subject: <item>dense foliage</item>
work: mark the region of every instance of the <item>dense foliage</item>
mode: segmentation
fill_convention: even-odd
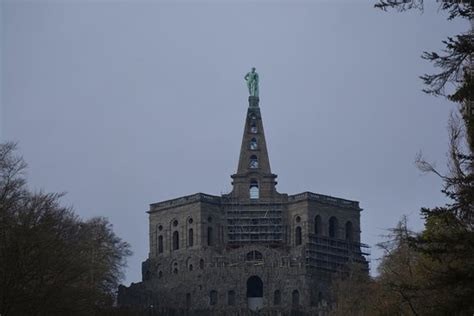
[[[84,221],[77,217],[71,209],[61,206],[59,200],[62,194],[55,194],[39,192],[35,193],[28,191],[23,173],[26,165],[22,158],[15,154],[15,145],[11,143],[0,144],[0,312],[1,316],[16,315],[94,315],[100,310],[107,308],[113,304],[116,289],[121,278],[126,257],[131,254],[128,244],[115,235],[110,224],[105,218],[99,217]]]

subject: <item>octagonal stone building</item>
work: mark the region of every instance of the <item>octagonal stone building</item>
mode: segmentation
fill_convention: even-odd
[[[149,210],[149,257],[142,263],[142,281],[127,287],[120,285],[118,299],[119,306],[145,308],[161,311],[176,311],[214,315],[245,315],[257,310],[262,314],[272,315],[276,313],[283,315],[295,311],[305,314],[324,314],[327,310],[331,277],[352,262],[368,267],[364,249],[368,247],[360,242],[360,208],[358,202],[310,192],[292,195],[276,192],[277,176],[271,172],[258,97],[250,96],[237,171],[232,177],[233,192],[219,196],[200,193],[151,204]]]

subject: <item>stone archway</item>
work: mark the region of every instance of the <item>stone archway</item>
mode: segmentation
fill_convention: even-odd
[[[263,308],[263,282],[260,277],[254,275],[254,276],[249,277],[247,281],[247,295],[248,308],[254,311],[258,310],[262,308]]]

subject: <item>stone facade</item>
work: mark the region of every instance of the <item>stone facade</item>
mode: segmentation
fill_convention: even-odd
[[[127,288],[122,285],[119,290],[119,305],[174,309],[192,311],[205,311],[209,314],[243,314],[247,310],[275,311],[282,312],[297,311],[324,314],[327,309],[331,277],[335,272],[343,271],[349,261],[367,265],[363,250],[366,246],[360,243],[360,208],[358,202],[307,192],[294,195],[281,194],[276,191],[276,175],[271,173],[258,98],[250,96],[237,173],[232,176],[233,191],[220,197],[201,193],[152,204],[149,210],[149,257],[142,265],[142,281]]]

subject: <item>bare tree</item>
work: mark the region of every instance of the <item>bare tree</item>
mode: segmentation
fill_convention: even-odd
[[[27,190],[24,175],[26,165],[22,158],[15,154],[15,143],[0,144],[0,315],[92,315],[112,305],[114,301],[114,293],[122,276],[126,257],[131,254],[129,245],[114,234],[111,224],[104,218],[95,218],[85,221],[77,217],[72,209],[61,206],[60,202],[61,194],[37,192],[33,193]]]

